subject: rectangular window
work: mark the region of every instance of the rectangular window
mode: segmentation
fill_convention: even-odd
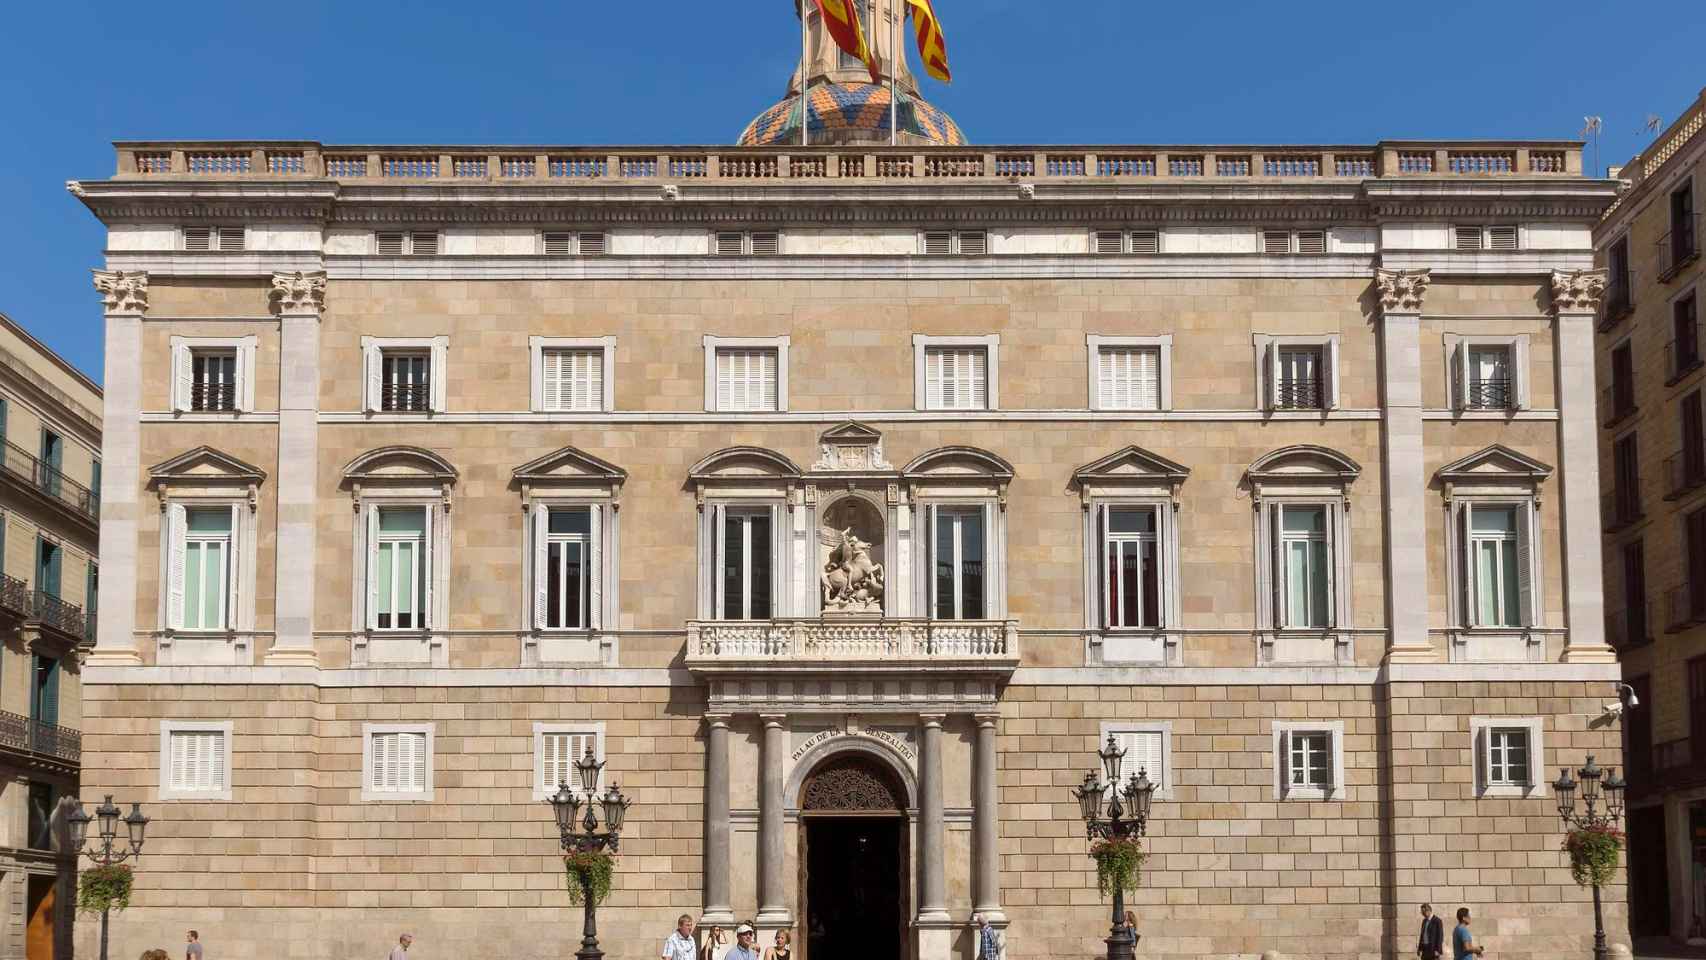
[[[1287,628],[1327,627],[1331,620],[1330,557],[1327,528],[1328,510],[1324,505],[1280,505],[1277,509],[1279,518],[1281,625]]]
[[[374,581],[370,588],[375,604],[373,626],[381,630],[417,630],[426,628],[424,594],[427,574],[426,507],[384,507],[377,510],[377,542],[372,546]]]
[[[1330,790],[1333,785],[1333,751],[1332,734],[1327,731],[1291,731],[1286,736],[1287,785],[1292,788],[1303,788]]]
[[[1530,764],[1529,730],[1523,727],[1515,728],[1493,728],[1488,731],[1487,786],[1527,786],[1531,783]]]
[[[1110,735],[1124,752],[1118,773],[1118,782],[1122,789],[1134,777],[1142,773],[1156,786],[1158,793],[1170,788],[1170,772],[1166,769],[1168,729],[1164,728],[1130,728],[1106,727],[1097,748],[1102,747]]]
[[[922,237],[922,250],[926,256],[964,255],[969,256],[980,256],[987,253],[987,235],[983,230],[973,231],[926,231]]]
[[[547,629],[585,629],[590,626],[589,611],[591,571],[592,511],[590,507],[553,507],[548,510],[546,553],[546,616],[543,626]]]
[[[1649,637],[1648,609],[1644,562],[1644,541],[1638,538],[1624,545],[1622,553],[1624,608],[1625,612],[1621,628],[1624,632],[1620,642],[1629,645],[1644,643]]]
[[[1324,404],[1322,349],[1312,346],[1282,346],[1277,349],[1277,379],[1275,385],[1275,407],[1279,409],[1321,409]]]
[[[439,235],[437,231],[380,231],[375,234],[375,251],[382,256],[425,255],[437,254],[439,249]]]
[[[1673,380],[1692,370],[1701,364],[1696,294],[1692,292],[1672,303],[1672,341],[1669,351],[1668,376]]]
[[[166,790],[179,793],[201,793],[220,792],[229,790],[226,733],[219,729],[176,729],[167,731],[168,748]]]
[[[31,679],[31,719],[44,724],[57,725],[59,717],[59,696],[61,665],[60,658],[34,653],[31,660],[33,672]]]
[[[935,618],[947,620],[978,620],[986,617],[985,584],[986,534],[983,507],[934,507],[935,527],[933,544],[935,568],[934,585],[935,597],[934,604]]]
[[[1700,390],[1693,390],[1680,401],[1681,456],[1677,467],[1673,468],[1672,486],[1674,492],[1691,488],[1706,480],[1706,418],[1703,414],[1702,395]]]
[[[553,411],[596,411],[604,409],[604,351],[600,349],[545,349],[541,354],[543,401],[544,410]]]
[[[779,409],[779,385],[778,350],[771,348],[716,348],[717,409],[721,411],[775,411]]]
[[[1610,245],[1608,253],[1609,273],[1606,294],[1606,315],[1608,319],[1623,315],[1631,305],[1632,287],[1628,239],[1626,235],[1619,238]]]
[[[1612,350],[1611,361],[1610,410],[1608,416],[1608,422],[1615,422],[1633,413],[1636,409],[1632,351],[1632,345],[1626,341]]]
[[[1509,627],[1522,625],[1522,584],[1526,582],[1519,560],[1519,515],[1516,507],[1477,507],[1468,510],[1470,518],[1470,554],[1472,558],[1476,625],[1492,627]]]
[[[182,229],[184,249],[188,251],[212,251],[235,252],[245,250],[245,229],[240,226],[187,226]]]
[[[1157,508],[1150,506],[1109,506],[1102,507],[1102,570],[1104,625],[1110,628],[1155,628],[1161,626],[1161,569],[1158,537]]]
[[[988,374],[988,348],[983,346],[960,347],[927,347],[925,353],[925,372],[927,409],[950,410],[979,410],[987,408]]]
[[[1098,374],[1099,408],[1104,409],[1159,410],[1161,401],[1160,380],[1161,352],[1160,347],[1104,346],[1098,350]]]
[[[729,507],[722,511],[721,551],[720,618],[727,620],[766,620],[774,617],[772,597],[774,541],[771,510],[767,507],[754,510]]]
[[[1511,348],[1504,346],[1477,346],[1468,347],[1465,409],[1501,410],[1513,408],[1516,399],[1515,382],[1512,375]]]
[[[1691,179],[1686,181],[1670,194],[1669,200],[1670,214],[1670,265],[1673,269],[1698,252],[1693,195],[1693,183]]]
[[[58,497],[61,490],[64,446],[63,439],[55,432],[44,427],[41,432],[40,445],[40,459],[42,467],[38,481],[40,488],[50,496]]]
[[[381,409],[385,411],[419,412],[431,410],[431,357],[429,353],[382,350],[382,364]]]
[[[192,376],[190,409],[196,411],[228,411],[236,409],[236,381],[237,359],[235,351],[208,351],[192,350]]]
[[[556,728],[541,724],[537,726],[536,752],[538,767],[536,774],[536,790],[547,797],[565,784],[578,792],[581,788],[577,765],[590,753],[598,762],[604,760],[599,734],[596,730]],[[602,787],[602,770],[595,788]]]
[[[222,630],[228,626],[227,610],[232,562],[232,510],[222,506],[209,508],[190,508],[185,511],[186,526],[183,556],[183,582],[184,590],[182,630]]]
[[[388,730],[369,732],[365,794],[377,799],[396,798],[425,799],[430,787],[430,736],[427,730]]]
[[[1687,669],[1690,754],[1706,753],[1706,656],[1698,656],[1687,660],[1686,665]]]
[[[1632,432],[1616,441],[1613,448],[1614,458],[1612,506],[1611,516],[1617,523],[1624,524],[1632,522],[1642,516],[1639,476],[1637,434]]]

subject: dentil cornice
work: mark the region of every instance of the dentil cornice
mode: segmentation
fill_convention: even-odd
[[[1575,271],[1553,271],[1552,276],[1552,290],[1555,309],[1560,313],[1572,313],[1589,314],[1596,313],[1607,282],[1608,273],[1604,270],[1579,270]]]
[[[143,314],[147,310],[148,278],[147,273],[96,270],[92,272],[94,286],[102,296],[106,311],[110,314]]]
[[[1376,284],[1384,313],[1420,313],[1428,286],[1431,281],[1430,270],[1400,270],[1376,269]]]
[[[289,273],[276,273],[272,275],[272,288],[268,294],[281,314],[317,314],[323,309],[328,275],[324,271],[309,273],[296,271]]]

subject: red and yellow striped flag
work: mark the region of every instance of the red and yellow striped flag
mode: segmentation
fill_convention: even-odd
[[[857,58],[866,65],[873,83],[880,82],[879,70],[875,56],[869,45],[865,32],[853,7],[853,0],[815,0],[822,16],[822,20],[829,34],[840,49]]]
[[[922,61],[928,74],[936,80],[951,84],[951,73],[948,65],[945,40],[934,12],[932,0],[906,0],[913,17],[917,43]]]

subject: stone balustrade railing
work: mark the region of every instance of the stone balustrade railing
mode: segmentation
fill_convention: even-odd
[[[1265,180],[1360,179],[1405,176],[1488,177],[1582,175],[1579,141],[1395,142],[1363,146],[1211,146],[989,147],[982,151],[872,147],[679,147],[650,149],[587,147],[341,147],[301,141],[199,143],[137,141],[117,143],[118,177],[322,178],[340,181],[534,183],[538,182],[732,180],[745,182],[796,179],[909,180],[1031,180],[1232,179]]]
[[[965,661],[1015,662],[1019,659],[1016,620],[936,621],[921,619],[782,619],[762,621],[690,621],[687,625],[687,662],[767,660],[813,662],[916,662]]]

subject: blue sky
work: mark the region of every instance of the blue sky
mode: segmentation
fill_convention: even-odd
[[[0,225],[0,309],[100,380],[101,318],[87,272],[100,264],[103,231],[62,186],[67,179],[110,176],[110,140],[126,138],[308,138],[330,143],[722,144],[734,139],[752,116],[778,98],[799,50],[790,0],[595,2],[452,3],[430,0],[385,4],[307,0],[281,5],[238,1],[224,4],[26,3],[8,4],[0,58]],[[1706,3],[1690,0],[1324,4],[1147,3],[1116,0],[936,0],[957,82],[949,89],[927,80],[926,95],[951,113],[976,143],[1370,143],[1382,138],[1575,137],[1586,113],[1605,117],[1599,164],[1621,163],[1649,142],[1642,125],[1649,113],[1671,122],[1706,86],[1699,40],[1706,28]]]

